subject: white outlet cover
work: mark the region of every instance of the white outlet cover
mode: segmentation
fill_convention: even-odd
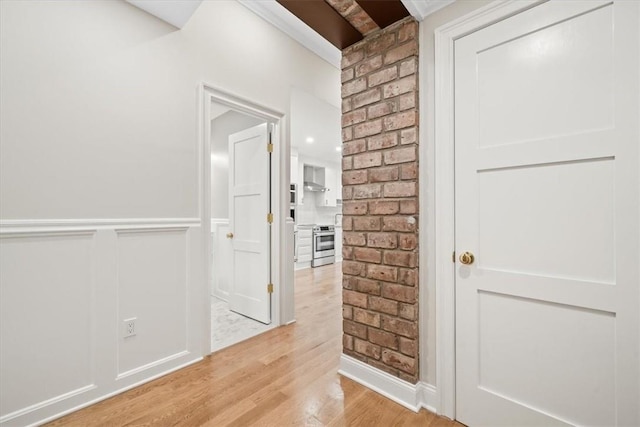
[[[123,337],[126,338],[137,335],[136,334],[136,324],[137,318],[133,318],[124,319],[123,322]]]

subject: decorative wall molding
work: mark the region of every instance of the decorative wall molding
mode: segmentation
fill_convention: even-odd
[[[53,229],[31,228],[24,228],[9,230],[0,229],[0,239],[36,237],[47,237],[51,238],[58,237],[69,237],[92,236],[97,232],[97,228],[87,228],[80,227],[72,229]]]
[[[203,357],[198,357],[197,359],[184,363],[161,372],[132,384],[125,386],[105,395],[87,402],[83,403],[65,411],[49,417],[37,422],[38,425],[46,423],[100,402],[132,389],[169,374],[187,367],[203,360]],[[0,420],[0,423],[5,422],[4,420]],[[9,419],[5,420],[9,422]]]
[[[190,352],[186,350],[175,354],[147,364],[122,373],[117,376],[115,380],[122,380],[122,379],[145,371],[146,370],[153,368],[174,360],[187,356]]]
[[[335,67],[340,69],[341,55],[341,51],[317,33],[298,18],[274,0],[238,0],[238,2],[274,26]]]
[[[144,229],[187,228],[201,225],[200,218],[119,218],[117,219],[34,219],[12,220],[0,220],[0,236],[22,234],[64,233],[75,232],[94,232],[100,229],[117,229],[118,231],[130,229]]]
[[[36,392],[14,403],[11,407],[3,406],[9,412],[0,414],[0,425],[39,425],[164,375],[202,359],[203,347],[209,348],[210,337],[201,342],[199,331],[208,320],[205,313],[195,310],[201,300],[195,291],[205,279],[200,253],[202,246],[202,221],[198,218],[118,218],[114,219],[46,219],[0,220],[0,240],[3,264],[11,261],[11,269],[1,268],[3,296],[7,303],[16,307],[22,307],[41,293],[32,294],[32,282],[40,280],[47,283],[47,291],[57,290],[53,295],[75,294],[76,298],[60,297],[55,302],[57,310],[75,315],[89,329],[81,334],[74,333],[74,350],[57,357],[83,364],[83,370],[76,366],[71,371],[67,370],[63,379],[40,374],[40,380],[55,384],[54,392],[45,395]],[[178,266],[173,262],[163,266],[175,275],[163,277],[171,289],[177,290],[178,299],[164,299],[164,309],[169,307],[172,313],[181,310],[180,319],[184,325],[174,332],[170,343],[164,335],[159,339],[156,319],[163,317],[156,308],[145,303],[144,296],[149,286],[155,286],[154,276],[146,274],[154,270],[149,250],[155,250],[159,242],[163,243],[157,255],[175,261],[175,254],[185,258]],[[135,344],[149,357],[133,359],[123,366],[119,349],[123,343],[121,334],[122,318],[130,316],[121,310],[118,285],[124,271],[121,264],[123,259],[128,263],[129,290],[134,289],[132,298],[126,298],[127,310],[140,320]],[[14,361],[2,369],[11,369],[17,378],[16,383],[36,390],[23,372],[33,370],[32,366]],[[42,310],[30,309],[30,324],[53,325],[64,333],[65,328],[51,320]],[[40,371],[55,372],[60,362],[49,355],[41,361]],[[24,332],[9,328],[3,321],[3,339],[10,340]],[[45,279],[30,272],[41,272],[44,267],[54,271]],[[46,301],[41,297],[34,302],[46,307]],[[77,346],[90,349],[84,353],[76,351]],[[123,252],[123,239],[130,243]],[[79,288],[85,291],[82,298],[78,297]],[[113,373],[124,367],[116,378]],[[146,256],[146,263],[138,265]]]
[[[401,0],[404,5],[411,14],[416,20],[421,21],[426,17],[431,14],[445,7],[450,4],[451,4],[456,0]]]
[[[19,417],[30,413],[54,404],[65,400],[88,392],[95,389],[97,387],[95,384],[91,384],[47,400],[30,406],[6,415],[1,417],[0,418],[0,424],[8,423],[10,421]]]

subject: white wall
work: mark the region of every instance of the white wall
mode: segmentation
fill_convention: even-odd
[[[234,1],[204,1],[189,23],[180,31],[122,1],[92,1],[0,1],[0,121],[0,255],[1,347],[0,420],[10,426],[39,422],[198,360],[208,352],[209,342],[203,342],[207,321],[203,302],[209,294],[204,279],[203,240],[199,198],[198,87],[202,81],[287,114],[292,85],[339,106],[340,72]],[[137,336],[122,339],[123,318],[137,317]]]
[[[428,244],[421,244],[420,265],[427,267],[421,269],[420,280],[420,314],[421,318],[420,363],[421,380],[436,386],[436,327],[435,306],[436,302],[435,287],[435,244],[433,238],[435,234],[434,213],[433,207],[435,203],[434,190],[435,111],[435,51],[434,30],[441,26],[490,3],[493,0],[479,0],[469,1],[461,0],[452,4],[425,18],[420,24],[420,123],[421,159],[427,158],[426,166],[423,162],[420,169],[421,193],[421,211],[425,214],[421,215],[421,243],[424,238]]]
[[[228,218],[229,212],[229,187],[228,180],[229,166],[229,154],[228,137],[232,134],[265,122],[263,120],[233,111],[229,111],[211,121],[211,163],[212,167],[211,180],[212,197],[211,218]]]

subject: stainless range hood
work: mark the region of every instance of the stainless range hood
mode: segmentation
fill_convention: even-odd
[[[304,165],[304,182],[303,180],[304,189],[309,191],[316,192],[324,192],[328,190],[325,186],[325,168],[321,167],[317,167],[309,165]]]

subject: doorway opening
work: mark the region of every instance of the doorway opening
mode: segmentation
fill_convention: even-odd
[[[237,194],[239,186],[251,185],[245,180],[256,180],[265,182],[270,179],[268,154],[253,159],[257,164],[253,171],[239,170],[234,164],[247,164],[255,154],[236,145],[250,146],[263,143],[255,138],[267,133],[268,124],[266,120],[241,112],[212,101],[210,120],[211,130],[211,218],[212,233],[211,327],[212,331],[211,352],[216,351],[257,335],[272,328],[270,296],[266,295],[264,286],[249,286],[254,278],[249,275],[238,277],[238,271],[254,269],[261,265],[267,271],[270,264],[268,247],[268,236],[247,236],[238,244],[238,228],[267,230],[268,225],[264,224],[266,218],[257,212],[261,208],[267,213],[269,202],[268,186],[264,195],[250,189],[254,194]],[[238,250],[239,245],[257,243],[260,247],[255,250]],[[238,212],[240,205],[253,204],[256,212]],[[261,307],[250,307],[258,303]],[[236,177],[231,176],[234,168]],[[258,147],[264,151],[267,147]]]
[[[280,220],[279,162],[277,158],[278,132],[282,115],[209,87],[203,85],[202,136],[202,176],[203,202],[201,207],[206,263],[206,307],[207,319],[206,354],[217,351],[272,329],[280,324],[279,307],[279,283],[280,244],[284,242],[279,238]]]

